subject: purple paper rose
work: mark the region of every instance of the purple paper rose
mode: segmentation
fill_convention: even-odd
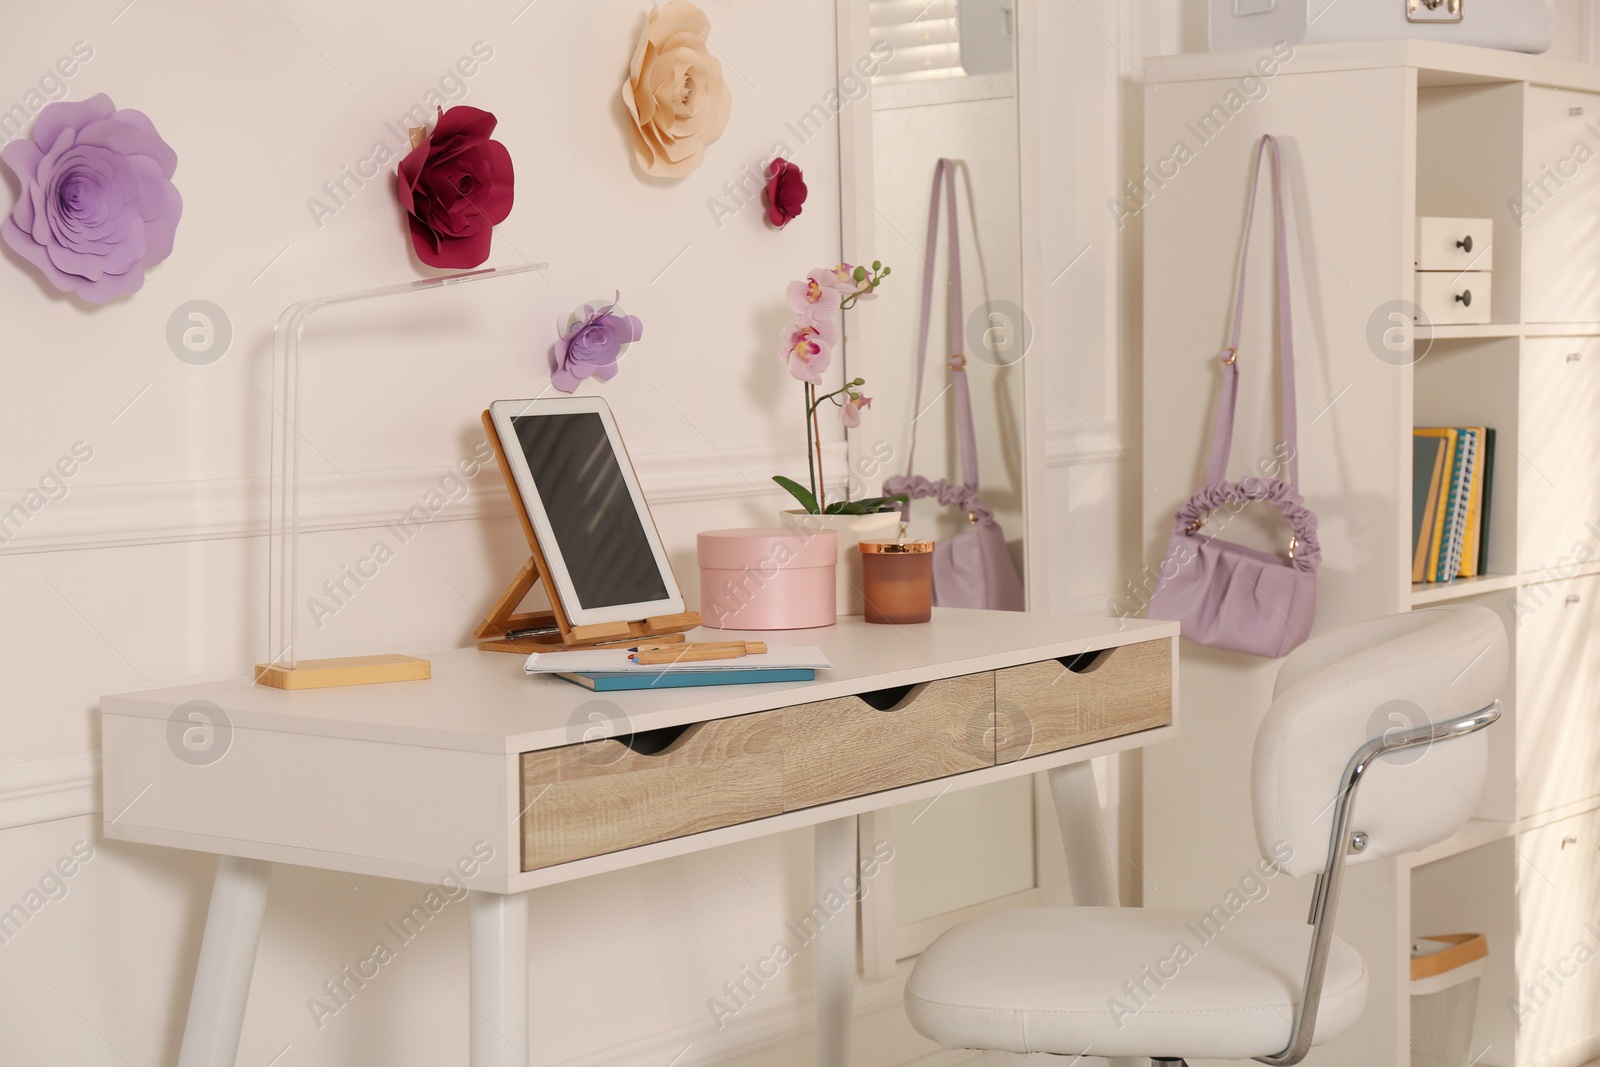
[[[642,338],[642,324],[636,316],[614,314],[620,298],[619,292],[611,304],[600,306],[586,304],[570,318],[567,328],[552,350],[556,362],[550,383],[558,390],[569,393],[574,392],[582,380],[591,376],[607,382],[618,372],[618,361],[628,345]]]
[[[108,96],[100,94],[83,101],[51,103],[37,115],[31,140],[17,138],[0,149],[0,158],[21,181],[21,194],[9,217],[0,223],[0,236],[13,250],[35,265],[55,287],[98,304],[139,290],[144,282],[143,270],[170,256],[183,202],[171,180],[178,159],[143,112],[129,109],[117,110]]]

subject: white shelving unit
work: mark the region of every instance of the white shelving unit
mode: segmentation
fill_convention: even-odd
[[[1296,334],[1302,491],[1322,522],[1318,630],[1448,601],[1483,603],[1503,615],[1514,651],[1505,718],[1491,733],[1491,780],[1477,818],[1453,839],[1405,859],[1352,868],[1339,924],[1373,974],[1368,1008],[1355,1030],[1320,1050],[1334,1067],[1409,1063],[1408,949],[1414,935],[1485,931],[1491,946],[1472,1049],[1478,1063],[1508,1067],[1578,1067],[1600,1055],[1600,961],[1576,963],[1579,944],[1600,953],[1600,67],[1440,44],[1396,42],[1299,47],[1262,91],[1240,92],[1257,54],[1191,54],[1147,63],[1145,159],[1187,159],[1147,175],[1144,213],[1144,513],[1149,565],[1159,561],[1174,509],[1201,479],[1244,212],[1250,156],[1261,133],[1277,134],[1286,153]],[[1226,893],[1257,854],[1249,806],[1250,752],[1279,664],[1184,644],[1180,674],[1187,714],[1183,736],[1145,754],[1144,899],[1150,905],[1208,907]],[[1488,575],[1439,586],[1410,583],[1411,431],[1415,425],[1489,425],[1498,429]],[[1492,324],[1422,330],[1409,359],[1381,350],[1372,337],[1413,294],[1415,232],[1419,215],[1494,219]],[[1235,477],[1282,438],[1270,414],[1278,384],[1272,318],[1271,211],[1261,211],[1251,251],[1252,294],[1245,331]],[[1302,915],[1310,887],[1282,885],[1252,908]],[[1279,549],[1270,517],[1259,530],[1241,518],[1227,537]]]

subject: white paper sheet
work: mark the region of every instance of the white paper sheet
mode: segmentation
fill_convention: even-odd
[[[736,670],[740,671],[783,668],[829,669],[833,665],[818,646],[770,646],[767,653],[733,658],[673,664],[638,664],[629,659],[631,653],[624,649],[579,650],[531,654],[524,663],[527,673],[585,673],[596,672],[656,674],[669,671],[673,673]]]

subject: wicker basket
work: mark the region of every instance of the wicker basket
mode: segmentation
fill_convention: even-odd
[[[1479,934],[1455,934],[1419,938],[1413,943],[1411,961],[1411,1067],[1469,1067],[1479,985],[1488,951],[1485,937]]]

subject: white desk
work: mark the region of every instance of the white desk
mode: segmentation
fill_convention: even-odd
[[[433,654],[432,680],[293,692],[252,685],[247,679],[105,697],[101,705],[105,833],[108,838],[210,852],[220,856],[179,1067],[233,1067],[266,899],[268,864],[283,863],[436,884],[465,860],[470,897],[472,1067],[524,1064],[528,1046],[528,889],[804,826],[816,826],[817,885],[829,889],[856,866],[856,814],[1036,771],[1052,771],[1067,843],[1092,842],[1073,872],[1075,894],[1105,903],[1115,881],[1098,840],[1098,810],[1083,760],[1156,742],[1176,728],[1176,625],[1171,623],[939,609],[929,625],[869,626],[856,616],[824,629],[746,635],[780,644],[821,644],[835,666],[810,682],[596,694],[561,680],[525,677],[521,657],[466,649]],[[818,1059],[826,1067],[845,1064],[856,924],[851,908],[817,940]],[[729,631],[704,631],[690,638],[730,637]]]

